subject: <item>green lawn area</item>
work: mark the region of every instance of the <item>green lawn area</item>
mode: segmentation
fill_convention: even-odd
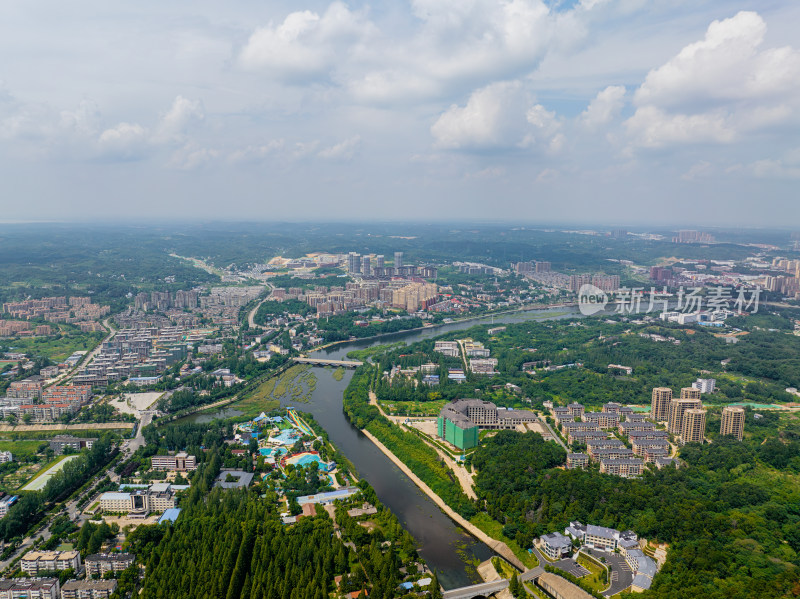
[[[599,593],[606,589],[608,585],[605,581],[605,569],[581,553],[578,557],[578,563],[589,571],[590,574],[580,579],[594,591]]]
[[[5,340],[3,344],[12,347],[17,351],[45,356],[56,362],[62,361],[76,351],[88,351],[94,348],[103,337],[104,333],[83,333],[79,331],[70,331],[69,333],[56,337],[41,337]]]
[[[37,448],[44,442],[41,440],[23,440],[2,438],[0,441],[0,451],[10,451],[13,455],[15,459],[20,455],[33,455],[37,453]]]
[[[470,519],[471,523],[476,526],[494,539],[502,541],[506,543],[515,555],[526,567],[531,568],[538,566],[539,562],[535,555],[520,547],[515,540],[510,539],[502,534],[502,525],[494,520],[485,512],[481,512]]]
[[[381,407],[388,413],[394,415],[429,416],[437,416],[446,402],[445,400],[438,400],[427,402],[401,401],[383,401],[379,400]]]
[[[69,543],[63,543],[56,549],[59,551],[72,551],[74,548],[73,544]]]
[[[518,573],[514,567],[509,564],[503,559],[499,557],[492,557],[492,563],[498,573],[502,578],[507,579],[511,579],[514,573]]]

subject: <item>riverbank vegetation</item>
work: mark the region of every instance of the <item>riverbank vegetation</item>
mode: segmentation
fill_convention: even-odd
[[[403,430],[393,425],[379,413],[377,407],[369,405],[369,392],[370,384],[378,374],[374,367],[362,366],[356,372],[344,393],[344,409],[349,421],[359,428],[368,430],[401,460],[453,509],[468,519],[475,514],[474,506],[463,492],[454,474],[442,461],[434,449],[420,441],[417,435]]]

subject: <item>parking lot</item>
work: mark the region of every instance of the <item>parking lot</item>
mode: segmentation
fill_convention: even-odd
[[[610,579],[611,585],[607,590],[602,593],[605,597],[610,597],[630,587],[633,581],[633,574],[630,567],[622,556],[618,554],[584,548],[583,551],[595,558],[599,560],[605,559],[605,564],[611,567],[611,574]]]
[[[580,578],[590,573],[571,558],[565,558],[551,564],[556,568],[557,568],[576,577]]]

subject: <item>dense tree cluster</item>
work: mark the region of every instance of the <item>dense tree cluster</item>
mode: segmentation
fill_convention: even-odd
[[[713,599],[727,597],[752,598],[792,596],[800,575],[800,491],[793,479],[760,463],[753,447],[722,437],[711,445],[687,445],[680,455],[689,465],[678,470],[671,468],[646,474],[640,480],[627,480],[590,471],[553,469],[553,451],[546,444],[530,442],[529,434],[500,433],[475,452],[472,463],[478,468],[476,488],[483,505],[492,517],[507,525],[503,532],[515,534],[517,541],[525,547],[541,534],[562,529],[572,520],[636,531],[640,536],[670,545],[667,562],[651,590],[641,596],[687,599],[703,596]],[[507,476],[499,465],[510,465]],[[519,454],[528,456],[527,466]]]

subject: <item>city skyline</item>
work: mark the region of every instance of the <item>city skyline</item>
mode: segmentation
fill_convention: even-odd
[[[706,2],[692,3],[619,1],[450,3],[418,0],[403,6],[335,2],[275,3],[265,6],[143,2],[122,10],[97,3],[18,5],[0,8],[0,49],[15,60],[0,64],[0,149],[6,220],[110,220],[154,216],[159,219],[334,220],[479,220],[504,215],[527,222],[702,222],[714,225],[782,225],[798,212],[792,203],[800,166],[797,143],[800,60],[792,24],[800,18],[800,7],[783,2]]]

